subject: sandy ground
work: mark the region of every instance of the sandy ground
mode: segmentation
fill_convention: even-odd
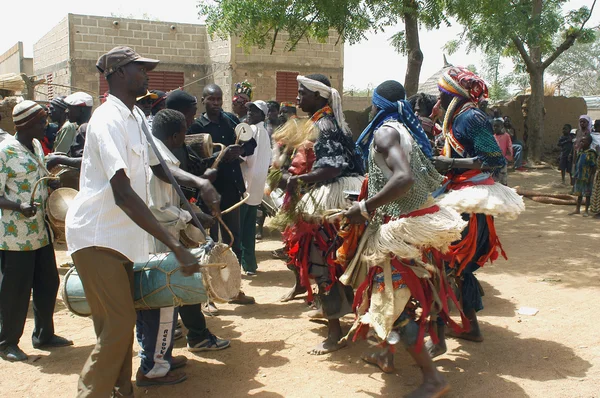
[[[477,343],[449,340],[449,352],[435,361],[452,386],[451,397],[600,397],[600,335],[594,325],[600,291],[600,221],[567,215],[573,208],[540,204],[526,200],[527,212],[516,222],[497,221],[498,231],[509,257],[508,261],[501,260],[480,270],[479,277],[485,290],[485,309],[480,315],[485,342]],[[361,342],[332,354],[319,357],[310,356],[307,351],[325,337],[325,327],[309,321],[305,315],[307,308],[302,299],[281,304],[277,301],[292,285],[292,275],[281,261],[271,259],[268,252],[281,246],[276,238],[257,244],[261,272],[257,277],[243,280],[243,290],[256,297],[258,305],[250,306],[221,305],[219,316],[208,319],[209,329],[218,336],[232,340],[231,349],[198,355],[187,352],[181,339],[173,353],[185,355],[191,360],[185,370],[190,378],[181,385],[135,390],[138,397],[184,397],[188,396],[237,397],[252,395],[263,397],[333,397],[402,396],[420,384],[420,372],[401,348],[395,358],[398,373],[385,375],[360,360],[359,355],[368,348],[368,342]],[[48,351],[33,350],[29,339],[33,326],[31,310],[21,347],[32,356],[25,364],[0,361],[0,395],[18,397],[69,397],[75,395],[78,374],[95,342],[91,320],[70,315],[59,298],[56,308],[55,322],[57,333],[75,340],[75,346]],[[510,174],[509,184],[550,191],[565,190],[555,182],[561,180],[556,170]],[[517,315],[520,307],[536,307],[540,312],[534,316]],[[59,263],[67,259],[63,250],[56,250]],[[346,317],[343,324],[348,328],[353,318]],[[140,362],[133,358],[135,369]]]

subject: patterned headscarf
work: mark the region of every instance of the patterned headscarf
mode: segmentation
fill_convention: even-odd
[[[438,86],[440,90],[449,94],[455,97],[461,97],[470,101],[477,103],[481,100],[488,97],[488,89],[484,80],[472,72],[465,68],[461,67],[452,67],[444,73],[438,82]]]
[[[244,82],[240,82],[235,84],[235,92],[233,97],[232,102],[238,102],[242,104],[242,105],[252,100],[252,96],[253,88],[250,82],[246,80]]]
[[[452,127],[454,120],[457,116],[470,109],[477,108],[478,103],[482,100],[488,98],[488,89],[484,80],[464,67],[452,67],[446,71],[438,81],[438,86],[441,91],[454,97],[449,105],[444,118],[443,129],[443,133],[446,141],[443,152],[443,156],[450,156],[450,146],[461,156],[464,156],[464,146],[455,138]]]
[[[380,110],[377,114],[361,134],[356,142],[356,146],[365,161],[368,159],[368,150],[373,137],[374,132],[390,118],[394,119],[405,125],[413,138],[420,147],[422,151],[428,158],[432,158],[432,147],[426,135],[409,102],[403,99],[396,102],[390,101],[380,95],[375,89],[372,99],[372,103]]]

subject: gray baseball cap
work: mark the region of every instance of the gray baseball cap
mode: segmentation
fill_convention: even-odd
[[[153,70],[159,62],[159,60],[142,57],[132,49],[129,47],[122,46],[114,48],[107,53],[102,55],[98,60],[96,64],[97,69],[106,76],[108,76],[114,72],[119,68],[124,66],[132,62],[143,63],[147,65],[146,67],[148,71]]]

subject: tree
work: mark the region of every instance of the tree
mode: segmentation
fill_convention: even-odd
[[[555,78],[555,83],[559,89],[561,94],[573,96],[588,96],[600,94],[600,34],[596,30],[594,42],[588,43],[576,43],[560,57],[548,68],[548,72]]]
[[[487,80],[489,87],[489,98],[494,101],[504,100],[510,98],[510,93],[508,89],[511,83],[509,76],[503,76],[501,72],[502,66],[501,58],[503,58],[499,52],[495,52],[487,55],[486,53],[483,66],[482,77]]]
[[[513,57],[517,64],[523,64],[528,74],[531,90],[529,109],[530,153],[534,161],[540,161],[542,153],[542,143],[544,127],[543,113],[544,109],[544,72],[554,61],[577,41],[588,42],[593,39],[593,30],[585,28],[596,2],[594,0],[590,8],[584,7],[564,13],[562,9],[568,0],[448,0],[448,13],[453,16],[465,27],[462,36],[470,48],[480,48],[486,53],[500,52],[504,55]],[[557,32],[561,32],[562,36],[559,45],[555,46],[553,41]]]
[[[199,5],[199,14],[206,19],[210,34],[216,34],[220,36],[235,35],[239,37],[241,45],[245,48],[256,46],[263,48],[269,45],[272,53],[278,36],[282,31],[288,34],[286,49],[292,52],[302,39],[322,41],[328,38],[330,29],[337,31],[341,42],[354,44],[365,38],[365,32],[381,32],[403,20],[405,29],[391,37],[391,45],[398,51],[408,56],[408,62],[405,83],[407,95],[416,94],[423,58],[419,38],[419,23],[429,29],[438,28],[443,23],[449,25],[444,12],[445,0],[283,0],[262,1],[258,0],[200,0]]]

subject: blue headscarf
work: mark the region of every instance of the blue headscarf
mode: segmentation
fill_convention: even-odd
[[[356,147],[363,157],[364,160],[368,159],[368,153],[370,144],[373,138],[374,132],[388,119],[393,118],[404,124],[408,129],[413,138],[420,147],[422,151],[428,158],[432,158],[432,148],[427,136],[408,101],[402,100],[395,102],[390,101],[378,94],[375,89],[372,100],[372,103],[380,110],[371,122],[360,135],[356,143]]]

